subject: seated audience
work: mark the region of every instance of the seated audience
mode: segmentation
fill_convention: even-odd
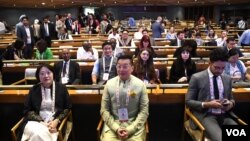
[[[195,38],[195,40],[198,46],[202,46],[204,41],[203,40],[201,37],[201,35],[198,31],[198,33],[196,33]]]
[[[123,30],[121,37],[122,38],[118,38],[120,48],[122,46],[126,46],[129,47],[127,46],[134,47],[135,47],[135,44],[132,38],[133,37],[131,37],[127,34],[129,33],[128,30]]]
[[[77,59],[92,59],[97,60],[99,58],[98,51],[94,48],[92,46],[90,41],[84,41],[82,47],[79,47],[77,51]]]
[[[239,56],[239,57],[243,57],[244,56],[242,52],[241,52],[239,48],[236,47],[236,43],[235,38],[231,37],[230,37],[226,40],[226,44],[223,48],[226,52],[230,52],[228,51],[232,49],[232,48],[236,48],[238,52]]]
[[[216,38],[217,39],[218,38],[216,34],[215,33],[214,29],[212,28],[208,30],[208,33],[206,37],[206,41],[205,45],[210,46],[217,46]]]
[[[102,134],[100,140],[103,141],[145,141],[145,136],[146,130],[144,126],[147,120],[149,103],[147,91],[146,86],[141,80],[132,75],[133,67],[133,62],[131,57],[127,56],[119,56],[117,66],[117,72],[119,76],[113,78],[109,80],[105,86],[102,97],[100,113],[105,124],[104,123]]]
[[[21,141],[36,141],[40,140],[47,141],[52,141],[57,140],[58,132],[57,134],[57,129],[64,118],[70,110],[72,106],[68,92],[67,88],[63,85],[53,81],[53,75],[54,75],[52,67],[46,64],[41,64],[37,69],[36,74],[36,78],[39,83],[34,85],[29,91],[29,93],[24,104],[24,120],[25,126],[22,137]]]
[[[224,29],[221,33],[221,34],[220,38],[218,38],[216,39],[217,45],[218,46],[220,47],[225,46],[227,38],[227,33]]]
[[[114,38],[112,38],[109,40],[112,46],[112,48],[114,51],[114,56],[118,58],[119,56],[124,55],[124,53],[123,49],[121,49],[117,43],[117,40]]]
[[[106,83],[106,81],[116,76],[117,74],[116,70],[116,66],[117,58],[113,56],[113,50],[112,46],[110,42],[104,42],[102,45],[103,55],[104,56],[95,61],[94,66],[92,72],[92,82],[94,85],[98,83],[100,85],[102,85]]]
[[[178,33],[177,31],[177,38],[173,40],[171,40],[170,46],[177,46],[181,47],[182,46],[184,42],[185,34],[183,31],[179,31]]]
[[[140,50],[138,56],[137,55],[137,60],[134,64],[134,68],[133,75],[137,77],[143,81],[144,81],[145,84],[149,84],[147,83],[153,84],[160,83],[160,81],[156,73],[153,62],[153,56],[151,50],[147,48],[144,48]]]
[[[80,84],[81,80],[80,68],[78,63],[73,61],[74,60],[70,60],[71,55],[69,49],[63,49],[62,51],[62,55],[63,61],[57,62],[54,66],[55,74],[55,78],[56,82],[64,84],[71,85]]]
[[[171,40],[176,39],[176,35],[175,28],[173,26],[171,27],[170,28],[166,35],[166,39]]]
[[[246,80],[246,68],[244,64],[240,59],[239,61],[239,54],[237,48],[233,48],[229,50],[228,54],[229,58],[227,63],[226,64],[224,71],[224,73],[228,74],[232,78],[233,82],[241,82]]]
[[[50,48],[47,47],[47,44],[45,40],[41,39],[36,43],[36,45],[37,49],[35,53],[35,59],[40,60],[44,60],[51,59],[53,58],[53,54]]]
[[[112,32],[110,35],[109,33],[108,40],[112,39],[110,38],[115,38],[119,46],[118,38],[119,40],[120,36],[117,30],[117,28],[113,28],[112,31]]]
[[[9,45],[5,51],[2,56],[3,59],[8,60],[17,60],[24,59],[24,48],[25,48],[23,40],[22,40],[18,38],[17,40],[10,45]]]
[[[136,48],[135,52],[135,56],[133,57],[137,57],[140,51],[141,50],[146,48],[150,50],[152,54],[153,57],[156,57],[156,54],[150,43],[150,39],[149,36],[144,35],[140,41],[139,47]]]
[[[188,47],[189,53],[190,51],[190,56],[193,57],[197,57],[197,51],[196,53],[197,48],[197,44],[195,40],[185,40],[184,44],[183,42],[183,47]],[[177,57],[180,53],[181,55],[182,47],[179,47],[179,49],[178,47],[174,53],[174,56],[172,57]]]
[[[147,29],[145,29],[142,31],[143,37],[145,35],[149,36],[150,40],[151,47],[152,46],[156,46],[156,44],[154,38],[152,38],[149,34]]]
[[[229,115],[229,114],[235,105],[235,101],[233,97],[232,90],[232,83],[231,78],[227,75],[223,74],[224,67],[227,61],[227,53],[220,48],[215,48],[210,54],[210,63],[208,69],[205,70],[192,75],[187,92],[185,101],[186,105],[192,112],[197,118],[205,128],[205,136],[212,141],[222,141],[222,131],[221,127],[224,125],[238,125]],[[193,129],[199,128],[191,120],[190,124]]]
[[[192,61],[191,58],[190,52],[188,48],[189,47],[181,47],[181,54],[179,54],[171,67],[170,74],[170,83],[188,83],[191,77],[195,72],[196,74],[196,67],[195,62]]]
[[[59,31],[58,36],[59,40],[73,40],[73,37],[69,34],[67,33],[68,31],[66,28],[63,27],[59,28],[59,29],[58,33]]]
[[[143,28],[141,26],[136,33],[135,31],[133,38],[139,40],[141,39],[143,35],[142,34]]]

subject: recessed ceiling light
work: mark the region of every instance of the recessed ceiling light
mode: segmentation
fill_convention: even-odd
[[[74,4],[74,1],[72,1],[72,4]]]
[[[43,5],[46,5],[46,3],[44,2],[40,3]]]

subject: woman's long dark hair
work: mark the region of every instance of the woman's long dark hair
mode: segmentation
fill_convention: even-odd
[[[188,71],[188,69],[192,69],[192,64],[191,66],[192,63],[191,56],[190,52],[189,47],[181,47],[180,52],[177,57],[176,64],[177,62],[178,66],[182,66],[186,68]],[[185,52],[183,51],[189,52],[189,57],[186,61],[185,63],[184,60],[183,61],[181,54],[183,53],[181,52]]]
[[[137,57],[137,61],[134,65],[134,75],[141,79],[145,79],[144,78],[147,71],[147,75],[149,80],[153,80],[157,79],[157,78],[153,62],[153,56],[151,50],[147,48],[143,49],[141,49]],[[141,57],[141,53],[144,51],[147,51],[149,53],[149,57],[147,61],[146,62],[145,64]]]

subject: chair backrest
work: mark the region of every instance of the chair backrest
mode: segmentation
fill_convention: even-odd
[[[25,71],[25,78],[28,79],[35,79],[35,74],[37,69],[35,68],[26,68]]]

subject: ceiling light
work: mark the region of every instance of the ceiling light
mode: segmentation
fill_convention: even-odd
[[[44,2],[40,3],[43,5],[46,5],[46,3]]]
[[[72,4],[74,4],[74,1],[72,1]]]
[[[14,8],[16,5],[17,4],[13,4]]]

